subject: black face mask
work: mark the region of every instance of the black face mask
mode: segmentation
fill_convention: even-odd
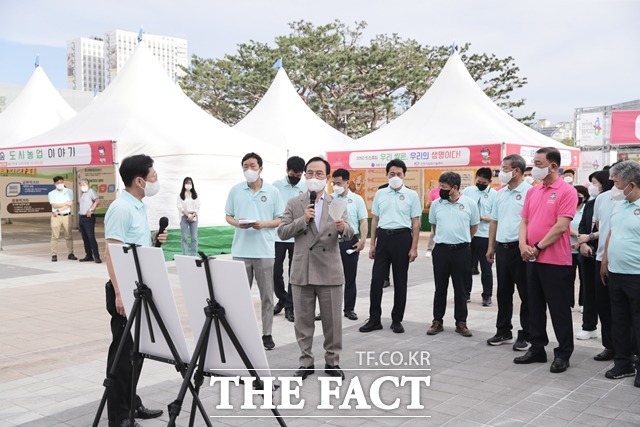
[[[582,197],[578,198],[577,206],[579,206],[584,202],[584,198],[580,198]]]
[[[288,176],[289,183],[293,186],[297,185],[300,182],[301,178],[294,176]]]
[[[448,200],[450,196],[450,192],[451,190],[440,189],[439,192],[440,198],[444,200]]]
[[[488,185],[489,184],[484,184],[476,183],[476,187],[477,187],[479,191],[485,191],[487,189]]]

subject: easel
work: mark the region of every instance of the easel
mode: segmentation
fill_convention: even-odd
[[[197,405],[208,427],[213,427],[196,390],[189,380],[191,374],[185,375],[187,367],[182,360],[153,300],[152,291],[143,281],[137,249],[141,245],[131,244],[122,248],[125,254],[131,251],[134,259],[137,275],[136,288],[134,292],[134,303],[117,350],[115,357],[108,376],[103,383],[105,390],[93,423],[93,427],[97,427],[106,403],[109,390],[112,384],[112,378],[115,374],[115,368],[122,355],[125,342],[135,321],[134,347],[130,356],[133,369],[131,377],[131,397],[129,417],[130,423],[134,425],[135,409],[134,405],[136,394],[136,386],[142,363],[143,357],[139,351],[140,335],[142,311],[144,307],[144,314],[152,342],[155,342],[149,310],[158,324],[163,336],[169,347],[175,363],[176,369],[184,377],[183,387],[190,390],[194,398],[193,411]]]
[[[187,388],[190,388],[190,377],[194,375],[195,394],[198,393],[205,376],[204,369],[212,323],[215,327],[220,358],[222,363],[226,363],[226,357],[221,332],[221,324],[251,376],[255,379],[253,383],[254,389],[264,391],[264,385],[246,352],[243,348],[226,317],[224,307],[216,301],[213,288],[213,284],[209,261],[216,258],[207,256],[202,252],[198,252],[201,258],[195,260],[197,267],[204,267],[209,296],[204,312],[206,317],[191,360],[178,395],[175,401],[169,405],[170,420],[168,426],[175,427],[175,421],[180,412]],[[287,427],[285,422],[276,407],[271,410],[280,426]],[[189,426],[192,427],[194,423],[196,400],[192,404]]]

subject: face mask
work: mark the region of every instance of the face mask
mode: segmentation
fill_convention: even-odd
[[[397,176],[388,179],[389,185],[392,189],[396,190],[401,188],[403,184],[403,179]]]
[[[335,194],[340,195],[342,195],[344,193],[345,189],[344,187],[336,185],[333,186],[333,187]]]
[[[505,185],[509,183],[513,177],[513,171],[506,172],[502,171],[500,171],[498,177],[501,184]]]
[[[65,188],[64,185],[65,184],[55,184],[56,189],[60,191],[61,191]]]
[[[477,183],[476,186],[477,187],[480,192],[481,190],[481,192],[486,190],[488,186],[487,184],[483,184]]]
[[[307,188],[310,192],[311,191],[319,192],[325,189],[326,185],[326,179],[322,180],[316,179],[317,178],[314,178],[306,180]]]
[[[567,176],[563,178],[565,182],[570,184],[573,183],[573,177],[569,176]]]
[[[89,187],[85,185],[84,185],[80,187],[81,191],[84,193],[88,191]]]
[[[584,199],[580,197],[578,199],[577,206],[579,206],[584,203]]]
[[[548,167],[544,168],[539,168],[534,166],[532,169],[532,177],[535,179],[539,180],[543,180],[549,174],[549,170]]]
[[[597,185],[592,185],[588,187],[588,192],[590,196],[591,197],[596,197],[600,194],[600,190]]]
[[[184,186],[185,190],[190,190],[188,191],[192,190],[193,186],[192,188],[192,184],[185,184]]]
[[[260,172],[255,170],[250,169],[246,169],[248,170],[244,171],[244,176],[247,181],[247,182],[252,183],[256,182],[258,180]]]
[[[147,197],[151,197],[159,193],[160,187],[159,181],[152,182],[146,181],[146,185],[144,189],[144,196]]]
[[[534,181],[534,178],[531,176],[526,176],[524,179],[525,182],[530,185],[533,185]]]
[[[440,198],[444,200],[448,200],[450,196],[450,192],[451,190],[440,189],[439,192]]]
[[[611,198],[616,201],[620,201],[626,199],[627,196],[624,193],[629,184],[625,187],[625,188],[621,190],[614,186],[611,190]]]
[[[292,187],[296,185],[300,182],[301,178],[294,176],[287,176],[288,180]]]

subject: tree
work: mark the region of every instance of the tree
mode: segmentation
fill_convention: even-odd
[[[227,55],[221,59],[203,59],[194,55],[190,67],[180,82],[185,93],[212,115],[231,125],[235,124],[250,111],[266,92],[275,74],[272,66],[278,58],[282,58],[288,75],[304,102],[326,122],[356,138],[364,135],[389,122],[415,103],[433,83],[450,55],[451,47],[422,45],[414,39],[405,39],[397,34],[375,36],[366,44],[363,39],[363,32],[367,24],[359,21],[352,28],[337,20],[329,24],[317,26],[305,21],[290,22],[291,34],[276,37],[274,47],[261,42],[251,41],[239,45],[237,53]],[[471,53],[471,44],[459,46],[459,52],[472,77],[479,83],[489,97],[508,113],[524,105],[525,99],[512,99],[513,92],[527,83],[527,78],[519,76],[519,70],[512,57],[500,58],[493,54]],[[519,120],[533,120],[533,114]]]

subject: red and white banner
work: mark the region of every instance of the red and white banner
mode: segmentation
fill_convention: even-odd
[[[351,169],[374,169],[385,168],[388,162],[394,159],[401,159],[408,167],[429,168],[434,167],[497,166],[501,164],[501,144],[490,144],[492,145],[476,146],[441,147],[434,148],[357,151],[327,152],[327,159],[334,169],[340,168]]]
[[[610,144],[615,145],[631,145],[640,144],[640,110],[633,111],[624,111],[612,112],[611,117],[611,121]]]
[[[513,154],[518,154],[523,157],[528,165],[532,165],[536,152],[542,147],[537,147],[514,144],[506,144],[506,155]],[[580,164],[579,162],[580,158],[580,151],[567,149],[559,149],[561,156],[561,166],[565,168],[578,168]]]
[[[113,144],[111,140],[99,141],[24,147],[4,148],[0,149],[0,168],[17,168],[87,166],[105,166],[113,164]]]

